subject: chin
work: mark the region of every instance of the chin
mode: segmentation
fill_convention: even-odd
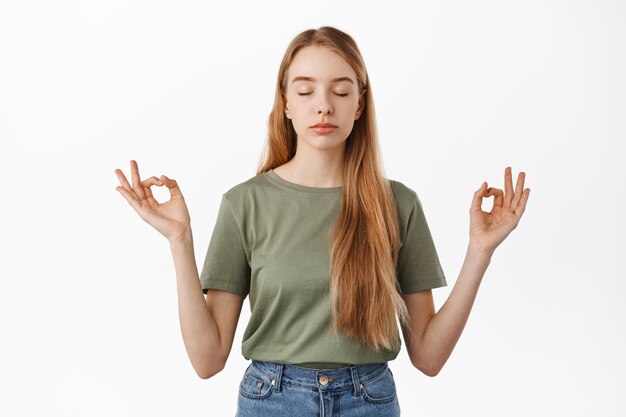
[[[331,137],[324,135],[319,136],[308,139],[302,141],[308,146],[317,150],[323,151],[330,150],[342,147],[345,145],[345,139],[341,140]]]
[[[298,135],[298,141],[303,142],[308,146],[320,150],[329,150],[338,147],[344,146],[347,136],[340,140],[341,132],[333,132],[332,134],[326,135],[309,134],[305,135]]]

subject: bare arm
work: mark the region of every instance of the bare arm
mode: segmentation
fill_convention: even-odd
[[[176,273],[180,325],[185,346],[193,367],[200,378],[206,379],[220,372],[224,367],[232,346],[235,331],[243,302],[242,297],[233,293],[217,290],[209,290],[205,299],[201,286],[195,259],[191,228],[182,239],[170,242]]]
[[[405,341],[409,355],[414,366],[428,376],[434,376],[438,374],[451,354],[466,324],[480,284],[491,259],[491,255],[483,252],[473,247],[470,242],[464,263],[451,293],[439,311],[435,314],[431,290],[407,294],[403,296],[409,310],[409,314],[413,321],[411,333],[404,332]]]
[[[513,189],[511,167],[506,167],[505,172],[505,192],[497,188],[487,188],[486,182],[475,192],[470,209],[470,239],[465,259],[457,280],[448,298],[439,311],[435,313],[431,290],[412,293],[403,296],[408,308],[410,319],[410,332],[403,327],[403,334],[411,360],[415,367],[427,375],[434,376],[438,374],[451,354],[466,324],[484,274],[498,245],[516,228],[525,210],[530,190],[524,188],[525,173],[521,172],[518,176],[515,192]],[[481,207],[482,199],[494,195],[494,203],[491,213],[484,212]]]
[[[222,370],[229,355],[242,305],[244,300],[240,295],[216,289],[208,290],[205,301],[195,260],[189,213],[184,198],[177,181],[162,174],[161,179],[154,176],[142,181],[140,176],[137,161],[131,160],[132,187],[121,169],[114,170],[121,184],[117,189],[140,217],[168,239],[174,260],[176,274],[180,323],[184,342],[193,367],[199,376],[204,379],[209,378]],[[159,203],[153,196],[151,188],[153,186],[167,186],[171,197],[166,203]]]

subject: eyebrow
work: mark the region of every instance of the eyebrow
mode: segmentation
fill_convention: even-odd
[[[312,77],[300,76],[298,76],[293,78],[291,82],[292,84],[296,82],[297,81],[315,81],[316,79]],[[349,77],[340,77],[330,80],[334,83],[342,81],[347,81],[353,84],[354,84],[354,81]]]

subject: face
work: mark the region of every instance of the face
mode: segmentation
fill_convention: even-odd
[[[342,57],[327,48],[318,46],[309,46],[301,49],[295,56],[287,72],[285,116],[291,120],[298,137],[298,147],[302,141],[310,146],[320,150],[325,150],[344,145],[345,141],[352,130],[354,123],[360,116],[363,110],[364,97],[359,95],[356,73]],[[334,130],[327,132],[316,131],[312,127],[319,123],[329,123],[337,126]]]

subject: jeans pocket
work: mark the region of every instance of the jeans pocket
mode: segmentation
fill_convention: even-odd
[[[361,392],[365,400],[372,403],[386,403],[392,401],[396,396],[396,388],[394,378],[389,368],[387,369],[377,376],[370,380],[361,383],[360,386]]]
[[[267,397],[272,393],[272,389],[274,385],[274,379],[268,376],[259,370],[252,364],[250,364],[244,373],[244,375],[241,380],[239,390],[241,395],[248,398],[255,399],[262,399]]]

